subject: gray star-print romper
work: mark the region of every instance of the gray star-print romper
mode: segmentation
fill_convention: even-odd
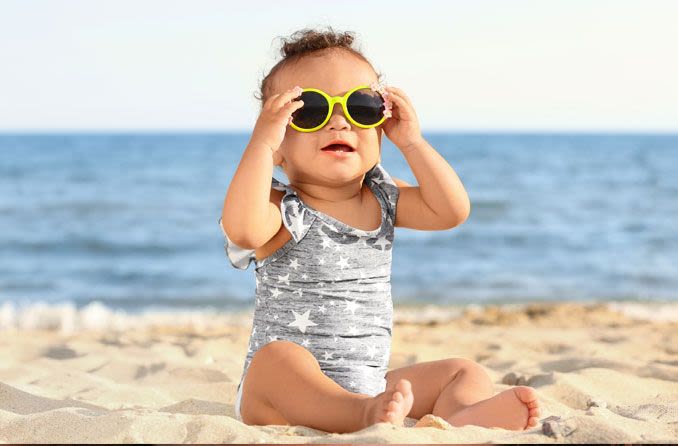
[[[241,249],[229,239],[219,221],[224,238],[227,257],[234,268],[247,269],[251,262],[255,263],[256,286],[253,325],[236,400],[236,415],[240,417],[239,406],[245,374],[255,352],[269,342],[280,340],[295,342],[310,351],[317,360],[323,372],[348,391],[374,396],[384,391],[390,354],[393,309],[390,282],[395,215],[399,189],[385,169],[378,163],[365,174],[365,181],[381,205],[381,225],[377,230],[367,231],[352,227],[305,204],[291,187],[272,177],[272,187],[285,193],[281,201],[282,222],[293,237],[287,243],[261,261],[256,260],[253,249]]]

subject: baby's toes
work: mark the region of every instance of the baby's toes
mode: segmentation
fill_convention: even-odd
[[[389,406],[384,416],[387,421],[393,423],[397,421],[397,411],[396,411]]]
[[[518,386],[514,387],[514,391],[521,401],[530,407],[531,403],[537,404],[537,396],[536,392],[532,387],[526,386]]]
[[[403,394],[397,391],[393,395],[393,400],[399,402],[403,400],[404,399]]]
[[[533,427],[537,425],[538,423],[538,419],[539,418],[530,416],[528,420],[527,428],[528,427]]]
[[[534,409],[529,409],[529,416],[532,417],[538,417],[541,413],[540,409],[538,408],[532,408]]]

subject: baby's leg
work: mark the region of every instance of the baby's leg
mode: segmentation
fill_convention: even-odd
[[[414,402],[410,384],[405,378],[374,398],[368,395],[349,392],[323,373],[315,357],[302,346],[290,341],[274,341],[265,345],[254,354],[242,384],[242,398],[240,408],[243,421],[250,425],[282,424],[301,425],[329,432],[344,433],[357,431],[377,422],[390,422],[400,426]]]
[[[482,365],[460,357],[441,360],[424,362],[389,371],[386,375],[387,384],[403,378],[410,381],[418,399],[409,417],[420,418],[429,413],[445,419],[454,426],[460,426],[471,424],[487,427],[500,427],[505,429],[520,430],[536,426],[537,418],[540,414],[539,403],[536,393],[531,387],[523,386],[513,387],[494,395],[493,382]]]

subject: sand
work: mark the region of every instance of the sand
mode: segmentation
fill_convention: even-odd
[[[678,438],[678,321],[676,304],[573,303],[454,307],[396,307],[390,369],[424,361],[457,357],[473,359],[484,366],[494,381],[497,393],[515,384],[535,387],[543,408],[538,426],[520,432],[475,426],[453,427],[433,415],[419,422],[429,427],[415,427],[416,419],[408,418],[403,428],[382,422],[351,434],[333,434],[301,426],[248,426],[234,418],[233,400],[242,369],[251,323],[251,314],[198,314],[129,316],[95,304],[81,310],[35,306],[21,312],[6,305],[0,309],[0,443],[38,442],[189,443],[610,443],[676,442]]]

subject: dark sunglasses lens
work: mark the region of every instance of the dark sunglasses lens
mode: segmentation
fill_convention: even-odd
[[[305,103],[301,108],[296,110],[292,113],[293,123],[300,128],[307,129],[315,128],[323,122],[327,116],[329,105],[325,97],[316,92],[310,91],[304,91],[296,100],[300,99]]]
[[[382,119],[385,108],[385,104],[383,98],[378,92],[365,88],[356,91],[349,96],[347,100],[347,106],[348,112],[353,119],[359,123],[365,125],[371,125],[377,123]]]

